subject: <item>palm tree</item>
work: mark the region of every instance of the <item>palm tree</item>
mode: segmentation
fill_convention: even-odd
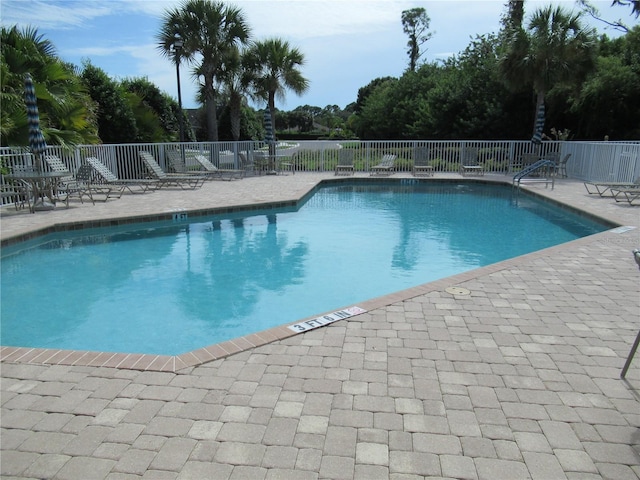
[[[251,75],[253,73],[244,67],[243,62],[243,52],[236,48],[229,50],[224,69],[219,77],[223,95],[226,99],[229,107],[229,111],[232,137],[235,141],[239,141],[241,130],[241,109],[247,95],[251,95],[250,87],[254,79]]]
[[[24,75],[28,73],[32,75],[35,85],[43,134],[50,144],[71,145],[85,143],[97,143],[98,139],[93,103],[76,72],[73,67],[63,62],[57,57],[54,45],[32,28],[19,29],[15,26],[10,28],[3,27],[0,31],[0,46],[1,50],[0,65],[0,134],[2,146],[28,146],[28,130],[26,108],[24,101]]]
[[[536,99],[536,113],[544,105],[545,95],[553,86],[561,84],[578,84],[594,68],[596,39],[594,30],[585,28],[582,24],[580,13],[575,14],[558,7],[547,6],[536,11],[529,22],[527,31],[521,28],[515,28],[510,37],[506,52],[500,61],[500,71],[505,82],[509,87],[518,88],[527,84],[532,84]]]
[[[217,93],[216,87],[224,69],[224,62],[229,58],[228,51],[249,40],[250,30],[241,10],[220,1],[213,2],[209,0],[188,0],[178,8],[166,11],[158,38],[160,51],[167,57],[179,63],[182,57],[189,62],[198,62],[192,72],[197,76],[202,75],[204,80],[208,138],[211,141],[218,141],[216,105]],[[175,49],[177,39],[182,41],[182,49]]]
[[[254,93],[256,97],[266,100],[272,123],[275,127],[275,98],[284,99],[286,90],[290,89],[299,96],[308,90],[309,82],[302,74],[299,67],[304,65],[304,55],[296,48],[292,48],[287,41],[277,38],[272,38],[254,43],[245,56],[245,66],[250,71],[253,78]]]

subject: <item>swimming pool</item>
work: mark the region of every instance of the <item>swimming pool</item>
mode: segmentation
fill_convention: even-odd
[[[297,210],[252,212],[221,217],[199,218],[191,223],[158,223],[40,238],[37,243],[2,249],[2,345],[87,350],[151,353],[173,355],[331,310],[601,231],[607,228],[524,195],[514,198],[510,189],[478,184],[430,184],[404,185],[378,182],[374,185],[350,184],[321,188]]]

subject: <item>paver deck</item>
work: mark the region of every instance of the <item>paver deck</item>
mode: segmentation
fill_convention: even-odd
[[[640,228],[609,231],[368,302],[368,312],[328,326],[247,349],[220,359],[168,372],[73,365],[48,365],[12,359],[3,349],[1,362],[0,475],[3,479],[119,480],[132,479],[400,479],[443,478],[472,479],[627,479],[640,477],[640,357],[632,364],[625,381],[618,377],[640,325],[640,273],[630,251],[640,246]],[[140,215],[268,202],[284,202],[302,195],[328,174],[298,174],[287,176],[249,178],[232,182],[209,182],[199,191],[161,191],[146,195],[126,195],[118,200],[33,214],[3,209],[0,234],[3,239],[62,222]],[[623,225],[640,227],[640,209],[587,195],[580,181],[560,180],[554,190],[534,185],[526,188]]]

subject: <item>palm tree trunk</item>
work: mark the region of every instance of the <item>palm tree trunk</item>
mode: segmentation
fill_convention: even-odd
[[[275,117],[275,92],[269,91],[268,106],[271,118],[271,122],[273,130],[273,136],[274,140],[269,146],[269,152],[270,156],[274,157],[276,153],[276,138],[275,134],[276,130]]]
[[[230,110],[230,115],[231,129],[233,140],[237,142],[239,140],[241,129],[241,107],[242,97],[233,93],[230,98],[229,106]]]
[[[205,76],[206,94],[206,106],[207,128],[207,140],[217,142],[218,138],[217,113],[216,108],[216,93],[213,84],[212,78]]]

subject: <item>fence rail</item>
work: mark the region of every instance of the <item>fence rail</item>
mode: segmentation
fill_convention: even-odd
[[[533,153],[543,158],[561,159],[571,153],[566,169],[567,177],[587,181],[631,182],[640,177],[640,141],[628,142],[577,142],[547,141],[536,147],[529,141],[479,141],[463,140],[441,141],[325,141],[280,142],[268,152],[285,161],[290,168],[297,172],[311,171],[318,172],[334,171],[341,149],[353,149],[354,167],[356,172],[368,172],[379,163],[384,155],[395,155],[394,171],[399,172],[411,172],[416,155],[426,156],[435,173],[458,172],[463,159],[474,157],[487,173],[512,175],[523,168],[527,156]],[[137,144],[80,145],[70,149],[54,146],[48,147],[47,154],[60,157],[71,172],[75,172],[87,157],[97,157],[118,177],[124,179],[144,178],[147,174],[139,156],[140,150],[149,151],[166,171],[171,171],[170,152],[180,151],[189,170],[199,168],[194,155],[203,155],[219,168],[245,168],[259,153],[263,155],[269,151],[264,143],[249,141],[234,142],[205,142]],[[24,148],[1,147],[0,158],[3,174],[17,165],[35,166],[35,158]]]

